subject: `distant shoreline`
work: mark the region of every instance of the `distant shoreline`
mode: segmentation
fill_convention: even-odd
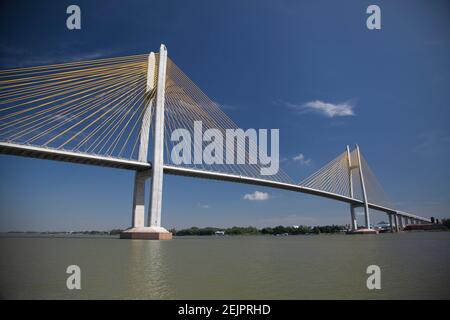
[[[267,235],[280,236],[330,234],[344,234],[349,229],[349,225],[341,225],[309,226],[280,226],[273,227],[265,227],[260,229],[252,226],[244,227],[238,227],[236,226],[227,228],[209,227],[202,227],[204,228],[194,227],[179,230],[173,229],[169,230],[173,235],[178,237],[185,236],[230,236],[243,235],[247,236],[254,235]],[[90,230],[82,231],[16,231],[0,232],[1,237],[6,237],[9,235],[13,237],[34,237],[32,236],[42,237],[46,236],[51,238],[62,237],[66,238],[69,237],[111,237],[113,238],[119,235],[123,230],[121,229],[115,229],[107,231]],[[442,225],[442,231],[446,231],[450,230],[447,225]]]
[[[326,226],[316,226],[312,227],[308,226],[285,226],[267,227],[260,229],[251,226],[245,227],[238,227],[236,226],[227,228],[209,227],[200,228],[198,227],[193,227],[179,230],[173,229],[168,230],[175,236],[201,236],[214,235],[218,232],[222,235],[281,235],[288,234],[292,235],[301,234],[339,233],[344,233],[348,228],[348,226],[332,225]],[[66,236],[70,235],[75,236],[113,236],[118,235],[124,230],[120,229],[115,229],[107,231],[90,230],[80,231],[15,231],[1,232],[0,234],[7,235],[23,235],[30,236],[37,235],[41,236],[45,235],[50,236]]]

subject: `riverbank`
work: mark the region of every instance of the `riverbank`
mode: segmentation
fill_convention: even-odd
[[[170,231],[175,236],[208,236],[217,234],[218,235],[284,235],[315,234],[328,233],[332,234],[339,233],[344,233],[348,228],[348,226],[331,225],[329,226],[316,226],[312,227],[308,226],[286,226],[266,227],[260,229],[252,226],[244,227],[239,227],[235,226],[227,228],[209,227],[202,227],[204,228],[194,227],[177,230],[172,228]],[[46,236],[50,237],[67,236],[91,236],[95,237],[102,236],[115,236],[120,234],[122,230],[120,229],[115,229],[108,231],[98,231],[94,230],[82,231],[45,231],[41,232],[37,231],[10,231],[5,233],[1,233],[3,236],[10,235],[20,236],[21,235],[29,237],[36,236]]]
[[[345,233],[349,226],[336,225],[318,226],[310,227],[312,226],[280,226],[282,225],[274,227],[267,227],[259,229],[251,226],[247,227],[239,227],[235,226],[230,228],[204,227],[205,228],[191,227],[192,228],[178,230],[174,229],[170,230],[174,236],[195,236],[220,235],[302,235],[328,233],[332,234],[339,233]]]
[[[245,227],[239,227],[235,226],[227,228],[209,227],[200,228],[195,226],[190,228],[177,230],[173,228],[169,230],[173,235],[178,237],[189,236],[232,236],[243,235],[247,236],[258,235],[272,235],[276,236],[297,235],[339,234],[345,234],[349,229],[348,225],[301,226],[280,226],[259,228],[251,226]],[[117,237],[122,231],[120,228],[107,231],[97,231],[93,230],[85,231],[47,231],[43,232],[33,231],[10,231],[6,233],[0,233],[0,237],[21,237],[32,237],[34,236],[41,237]],[[429,230],[415,230],[414,225],[410,228],[406,227],[403,231],[450,231],[450,227],[448,224],[448,220],[444,219],[447,224],[439,224]]]

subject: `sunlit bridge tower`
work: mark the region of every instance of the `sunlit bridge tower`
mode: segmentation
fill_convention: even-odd
[[[146,170],[136,171],[133,195],[132,220],[132,227],[121,233],[121,238],[166,240],[172,238],[172,234],[161,226],[161,220],[164,156],[163,158],[164,146],[164,111],[167,61],[167,50],[162,43],[158,57],[151,51],[148,62],[147,83],[146,91],[149,96],[141,127],[139,153],[138,160],[141,162],[148,162],[148,152],[152,108],[153,103],[155,106],[153,143],[152,166],[150,170]],[[147,224],[145,227],[145,179],[150,176],[151,178],[150,203],[149,202]]]
[[[369,210],[367,196],[366,187],[361,162],[361,156],[359,146],[356,146],[356,161],[352,160],[352,155],[349,146],[347,145],[346,153],[348,161],[349,190],[349,194],[350,198],[354,198],[355,194],[354,193],[353,176],[352,171],[357,169],[357,176],[359,176],[359,182],[361,187],[363,204],[361,205],[354,204],[350,204],[351,218],[351,230],[355,233],[358,229],[355,210],[358,206],[362,206],[364,208],[365,228],[369,231],[371,228]]]

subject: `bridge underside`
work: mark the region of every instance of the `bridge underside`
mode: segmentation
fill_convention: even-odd
[[[40,147],[16,144],[10,143],[0,142],[0,153],[5,154],[51,160],[61,161],[74,163],[94,165],[99,166],[132,170],[138,171],[151,169],[151,165],[147,163],[117,158],[100,156],[53,149]]]

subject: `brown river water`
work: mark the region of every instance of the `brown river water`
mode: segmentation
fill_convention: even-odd
[[[117,238],[99,237],[71,237],[17,236],[3,235],[0,239],[0,298],[7,299],[433,299],[450,299],[450,232],[413,232],[407,233],[368,235],[322,235],[277,237],[273,236],[237,236],[177,237],[169,241],[121,240]],[[381,290],[369,290],[365,284],[369,275],[365,272],[369,265],[378,265],[381,270]],[[81,271],[81,290],[69,290],[65,284],[69,275],[65,272],[69,265],[78,265]]]

